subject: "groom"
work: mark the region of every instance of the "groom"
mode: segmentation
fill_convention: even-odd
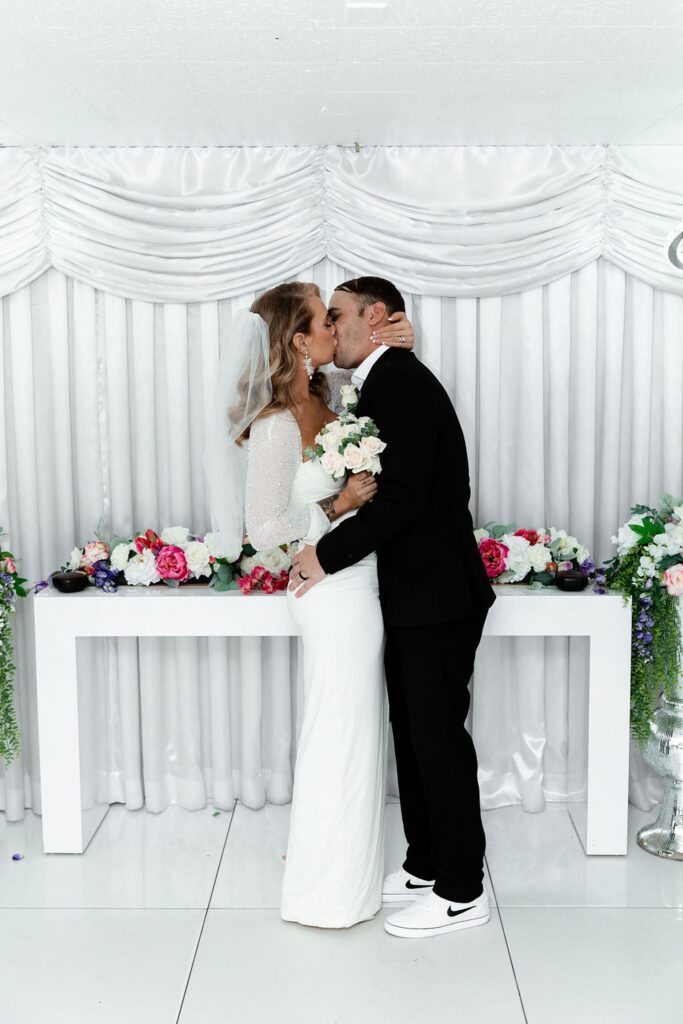
[[[398,288],[382,278],[362,277],[341,284],[332,295],[329,313],[337,332],[336,366],[355,369],[351,382],[361,391],[356,413],[373,417],[385,442],[377,497],[294,559],[290,586],[300,596],[322,579],[377,551],[379,593],[386,631],[385,668],[403,824],[408,846],[404,866],[384,879],[384,902],[415,901],[386,919],[385,930],[394,935],[413,938],[425,937],[486,923],[489,915],[488,898],[483,888],[484,833],[481,820],[476,751],[465,724],[470,701],[468,686],[486,615],[495,598],[477,548],[468,506],[470,495],[468,462],[464,437],[451,401],[439,381],[411,352],[374,344],[373,335],[393,313],[406,310]]]

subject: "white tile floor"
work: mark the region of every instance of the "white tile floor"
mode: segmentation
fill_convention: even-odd
[[[552,804],[535,816],[514,806],[484,813],[491,919],[486,926],[428,940],[401,940],[385,934],[379,917],[346,930],[312,929],[281,921],[277,907],[289,819],[289,804],[250,811],[238,803],[232,813],[187,812],[173,806],[159,816],[113,806],[84,856],[42,855],[39,818],[29,812],[24,822],[8,823],[0,813],[0,1022],[8,1024],[254,1024],[444,1024],[453,1021],[543,1024],[639,1024],[660,1018],[683,1023],[680,981],[683,969],[683,863],[668,863],[640,851],[634,840],[638,827],[656,815],[630,809],[631,846],[627,858],[585,858],[563,804]],[[404,842],[398,804],[387,806],[387,869],[401,865]],[[11,861],[13,852],[24,853],[23,861]]]

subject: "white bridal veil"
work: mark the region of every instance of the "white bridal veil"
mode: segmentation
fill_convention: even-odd
[[[246,475],[246,449],[235,442],[272,399],[269,359],[270,340],[267,324],[260,315],[244,310],[234,316],[227,335],[227,342],[220,359],[211,410],[210,423],[204,449],[203,463],[207,481],[211,529],[219,534],[223,553],[230,558],[236,558],[241,551],[244,532],[244,506]]]

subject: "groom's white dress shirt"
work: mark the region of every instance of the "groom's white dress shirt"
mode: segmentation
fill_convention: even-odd
[[[379,358],[391,347],[383,344],[376,347],[376,350],[369,354],[354,371],[351,377],[351,383],[360,391],[372,367]]]

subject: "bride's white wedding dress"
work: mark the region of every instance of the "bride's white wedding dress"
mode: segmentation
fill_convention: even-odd
[[[322,927],[346,927],[371,918],[380,910],[384,860],[384,818],[388,713],[383,666],[384,631],[378,596],[376,557],[374,552],[356,564],[325,578],[301,598],[287,591],[288,606],[303,638],[304,711],[295,764],[290,827],[281,898],[282,919]],[[248,536],[256,548],[300,540],[313,543],[354,511],[331,524],[316,502],[337,492],[342,485],[323,470],[319,462],[303,461],[299,427],[290,412],[280,412],[252,423],[249,445],[246,512]]]

